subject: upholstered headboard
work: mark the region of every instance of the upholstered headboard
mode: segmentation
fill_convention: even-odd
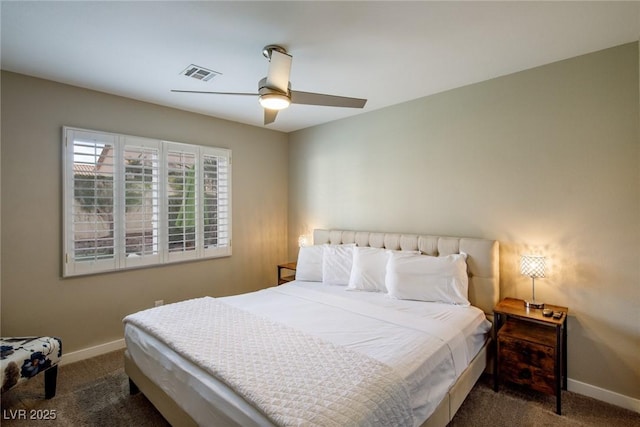
[[[447,237],[415,234],[316,229],[313,235],[314,244],[340,244],[355,243],[359,246],[365,246],[395,250],[420,250],[424,255],[441,256],[463,252],[467,254],[467,260],[469,279],[469,288],[468,292],[469,300],[473,305],[483,310],[487,315],[491,315],[494,307],[499,302],[499,243],[494,240],[474,238]]]

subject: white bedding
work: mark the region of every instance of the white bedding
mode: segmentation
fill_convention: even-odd
[[[396,300],[379,293],[348,291],[342,286],[332,286],[320,283],[299,281],[248,294],[222,298],[224,302],[297,329],[305,333],[361,353],[393,368],[408,384],[415,424],[419,425],[427,419],[461,372],[485,342],[490,326],[481,309],[415,301]],[[131,357],[145,374],[155,382],[199,423],[205,426],[210,418],[208,407],[212,404],[223,406],[230,417],[241,425],[269,425],[270,421],[227,387],[194,364],[176,354],[157,339],[132,325],[125,324],[125,337]]]

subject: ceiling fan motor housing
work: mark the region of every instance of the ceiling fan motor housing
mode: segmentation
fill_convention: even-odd
[[[266,84],[267,78],[265,77],[259,81],[258,88],[258,92],[260,95],[273,94],[277,94],[286,96],[290,98],[290,94],[291,84],[289,81],[288,88],[288,89],[286,93],[278,89],[267,86],[267,82]]]
[[[266,77],[259,81],[259,87],[258,91],[260,104],[265,108],[277,110],[286,108],[291,104],[290,85],[290,81],[288,85],[288,90],[286,93],[274,88],[268,87],[266,84]]]

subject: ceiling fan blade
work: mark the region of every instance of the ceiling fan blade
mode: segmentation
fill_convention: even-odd
[[[225,92],[215,92],[203,91],[181,90],[171,90],[171,92],[188,93],[208,94],[227,95],[231,95],[252,96],[257,96],[260,94],[254,93],[247,93]]]
[[[366,99],[354,98],[314,93],[295,91],[290,91],[292,104],[301,104],[338,107],[357,108],[363,108],[368,100]]]
[[[274,49],[271,52],[270,62],[266,79],[266,86],[272,89],[276,89],[281,92],[287,93],[289,88],[289,80],[291,68],[292,58],[290,55],[281,52]]]
[[[274,122],[278,113],[278,110],[264,109],[264,125],[266,125]]]

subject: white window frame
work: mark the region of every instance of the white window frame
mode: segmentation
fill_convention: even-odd
[[[231,177],[231,150],[220,148],[180,143],[120,134],[69,127],[65,126],[63,132],[63,276],[68,277],[186,261],[230,256],[232,252]],[[74,207],[74,141],[79,139],[114,145],[113,185],[114,189],[113,214],[113,229],[114,251],[112,258],[94,260],[75,260]],[[125,166],[124,153],[127,146],[132,146],[157,150],[158,156],[157,183],[157,209],[154,203],[153,218],[157,218],[157,230],[153,236],[154,246],[157,242],[157,252],[140,256],[126,256],[125,181]],[[195,184],[196,223],[195,230],[195,246],[194,250],[169,251],[169,242],[168,161],[168,152],[177,150],[194,154],[196,163]],[[217,177],[216,191],[220,199],[217,205],[217,217],[222,229],[217,244],[204,247],[204,159],[208,156],[217,157],[224,167]],[[156,184],[155,171],[152,177]]]

